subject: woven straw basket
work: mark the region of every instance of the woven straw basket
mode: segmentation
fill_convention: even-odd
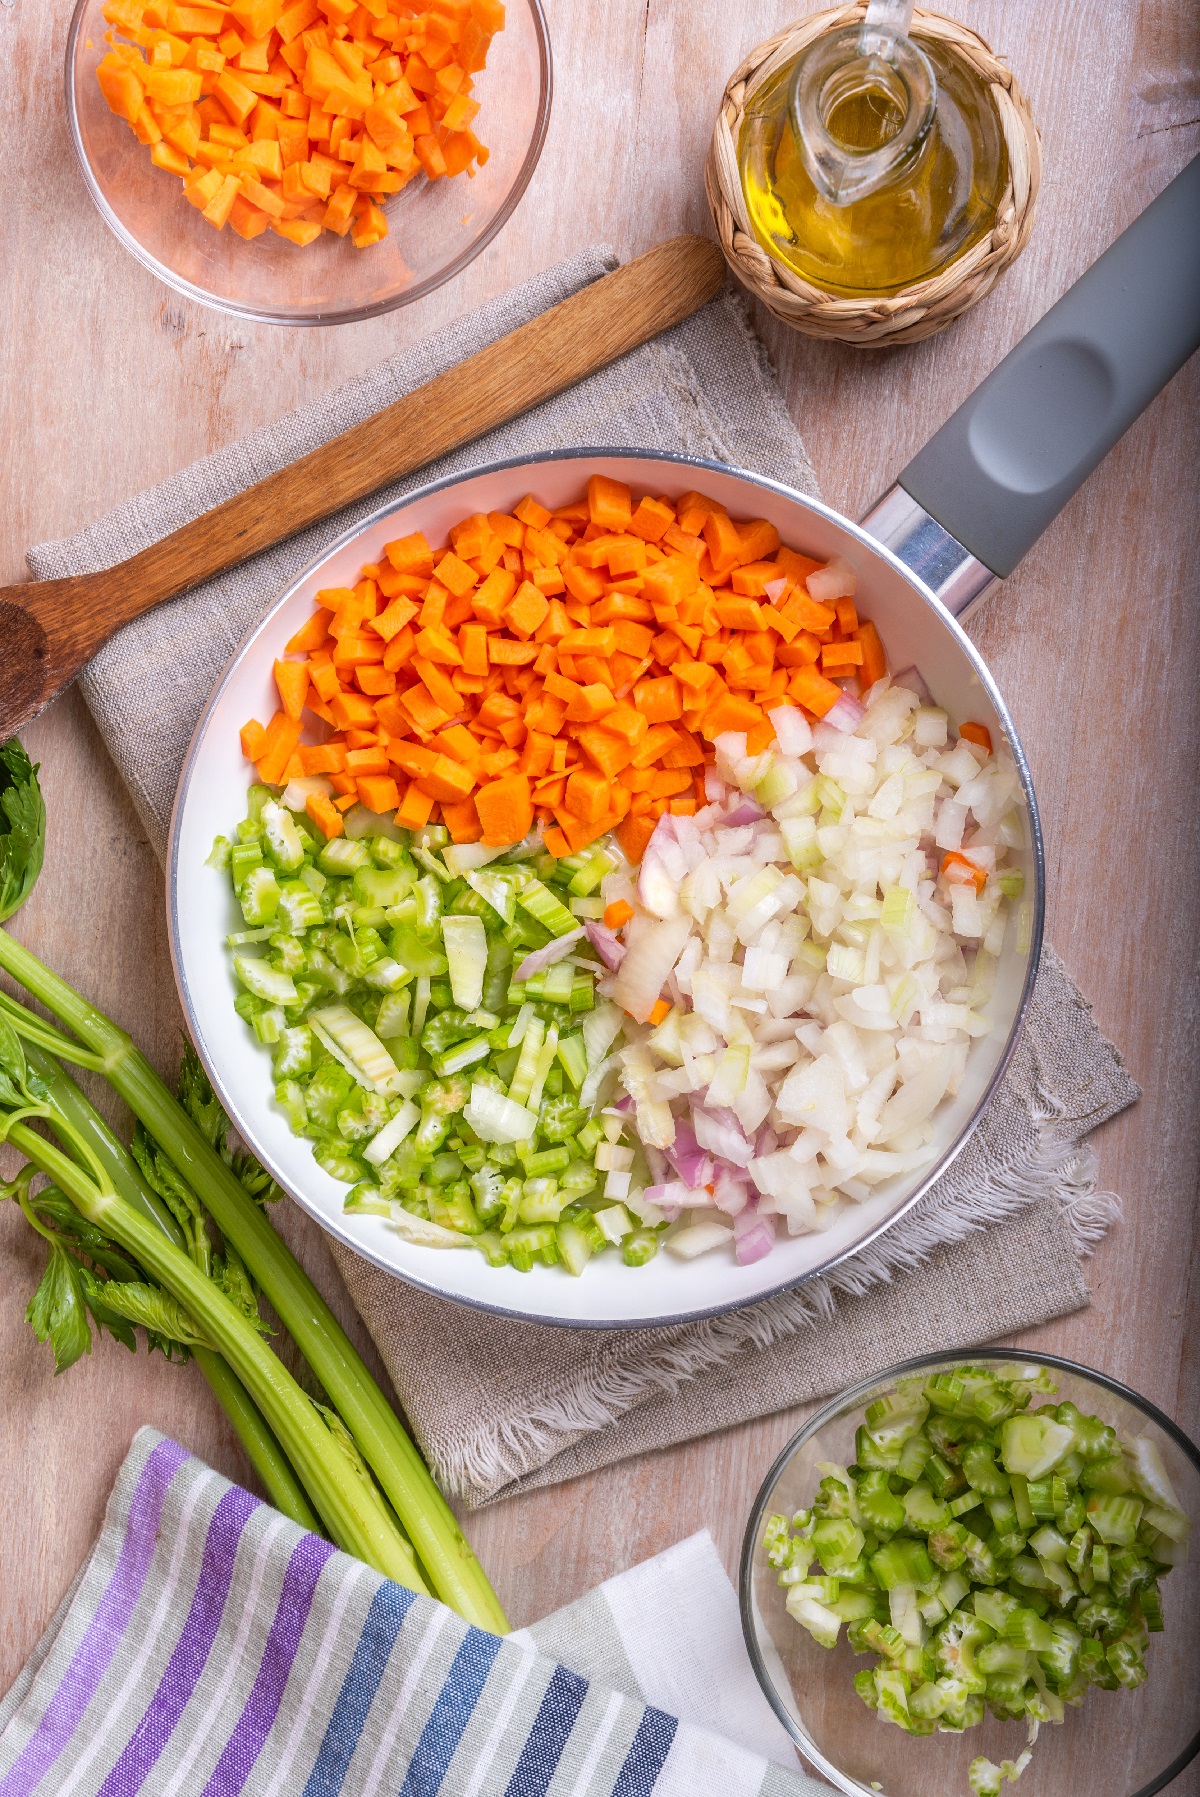
[[[996,58],[982,38],[961,23],[921,8],[914,9],[912,37],[936,41],[988,85],[1008,151],[1009,177],[991,233],[936,274],[886,297],[836,298],[769,256],[753,233],[742,190],[738,162],[738,142],[746,106],[758,89],[821,35],[864,18],[865,0],[859,1],[810,16],[762,43],[745,59],[727,84],[705,168],[706,193],[725,258],[741,282],[787,325],[811,335],[869,347],[916,341],[935,334],[980,301],[1026,245],[1032,230],[1041,172],[1041,142],[1027,103],[1010,70]]]

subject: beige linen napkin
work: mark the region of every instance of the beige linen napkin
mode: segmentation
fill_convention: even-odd
[[[599,1332],[519,1324],[454,1305],[390,1278],[335,1244],[335,1257],[440,1483],[474,1507],[520,1486],[547,1483],[821,1396],[909,1354],[995,1339],[1088,1303],[1079,1260],[1118,1212],[1117,1199],[1097,1192],[1088,1134],[1139,1094],[1054,952],[1047,951],[1023,1041],[972,1142],[915,1211],[869,1249],[818,1281],[724,1317],[670,1328]],[[354,521],[430,479],[492,459],[573,446],[650,446],[741,465],[813,494],[812,466],[737,300],[729,292],[693,318],[539,409],[126,627],[84,673],[83,693],[161,857],[185,747],[211,688],[240,641],[293,577]],[[73,538],[29,551],[29,568],[41,578],[108,567],[350,426],[605,272],[615,258],[595,248],[540,276],[431,339],[139,496]]]

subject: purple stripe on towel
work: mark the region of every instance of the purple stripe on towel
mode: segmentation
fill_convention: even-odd
[[[258,1673],[244,1709],[204,1789],[203,1797],[236,1797],[244,1785],[274,1723],[310,1611],[321,1571],[335,1550],[328,1542],[307,1534],[294,1549],[283,1582],[281,1593]]]
[[[32,1736],[0,1784],[0,1797],[24,1797],[35,1788],[74,1735],[126,1632],[150,1568],[167,1493],[174,1476],[189,1457],[174,1441],[162,1440],[153,1449],[137,1482],[118,1562],[74,1656]]]
[[[226,1606],[240,1538],[249,1518],[259,1503],[245,1491],[233,1486],[223,1494],[211,1519],[191,1607],[156,1692],[100,1790],[99,1797],[135,1797],[165,1747],[195,1689],[208,1658]]]

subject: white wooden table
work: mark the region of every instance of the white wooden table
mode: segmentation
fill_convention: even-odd
[[[500,238],[455,282],[412,308],[369,323],[312,332],[255,327],[186,303],[156,283],[110,236],[86,195],[68,143],[60,76],[70,0],[18,0],[0,9],[0,125],[6,196],[0,226],[5,313],[0,345],[2,580],[21,577],[25,546],[75,529],[131,495],[594,240],[630,256],[680,229],[707,229],[701,166],[724,78],[751,46],[806,8],[799,1],[549,0],[558,92],[544,157],[526,197]],[[1124,1196],[1125,1217],[1090,1262],[1093,1307],[1025,1338],[1123,1378],[1200,1434],[1197,1336],[1187,1326],[1197,1278],[1196,942],[1200,931],[1200,848],[1197,841],[1200,508],[1196,503],[1200,366],[1191,365],[1151,407],[971,627],[1007,695],[1035,773],[1048,842],[1049,933],[1145,1090],[1143,1101],[1099,1136],[1102,1182]],[[818,345],[757,316],[830,503],[861,512],[957,402],[1197,150],[1197,12],[1170,0],[1116,0],[1065,7],[985,0],[960,10],[1013,63],[1045,134],[1046,176],[1033,243],[991,299],[938,339],[878,353]],[[43,1256],[19,1217],[0,1216],[0,1689],[13,1679],[86,1551],[133,1429],[150,1421],[237,1479],[248,1471],[202,1379],[106,1342],[60,1382],[21,1318]],[[46,870],[17,932],[127,1027],[164,1070],[176,1061],[181,1023],[167,955],[161,875],[79,697],[70,693],[26,732],[40,761],[51,820]],[[710,1527],[731,1569],[745,1515],[762,1473],[799,1420],[795,1412],[499,1505],[473,1520],[470,1533],[518,1625],[700,1526]],[[286,1228],[333,1301],[348,1310],[320,1235],[294,1209]]]

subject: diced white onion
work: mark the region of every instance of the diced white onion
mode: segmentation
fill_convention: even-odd
[[[717,768],[706,773],[707,808],[692,818],[662,817],[647,848],[621,970],[604,987],[627,1012],[625,1045],[597,1063],[589,1032],[598,1030],[602,1058],[616,1033],[595,1013],[582,1023],[591,1066],[584,1103],[618,1063],[655,1180],[652,1194],[669,1216],[697,1208],[735,1219],[735,1254],[746,1265],[771,1251],[777,1231],[827,1230],[844,1207],[929,1164],[934,1155],[934,1114],[960,1087],[972,1042],[991,1031],[986,1013],[1011,906],[1004,893],[1011,852],[1026,847],[1017,772],[1005,747],[985,758],[963,739],[948,746],[946,720],[917,674],[875,684],[862,703],[847,695],[814,727],[791,705],[773,708],[776,747],[752,756],[741,732],[716,738]],[[602,1151],[612,1199],[633,1172]],[[673,1003],[666,1021],[653,1030],[645,1022],[664,987]],[[688,1221],[668,1239],[685,1242],[700,1223]]]

